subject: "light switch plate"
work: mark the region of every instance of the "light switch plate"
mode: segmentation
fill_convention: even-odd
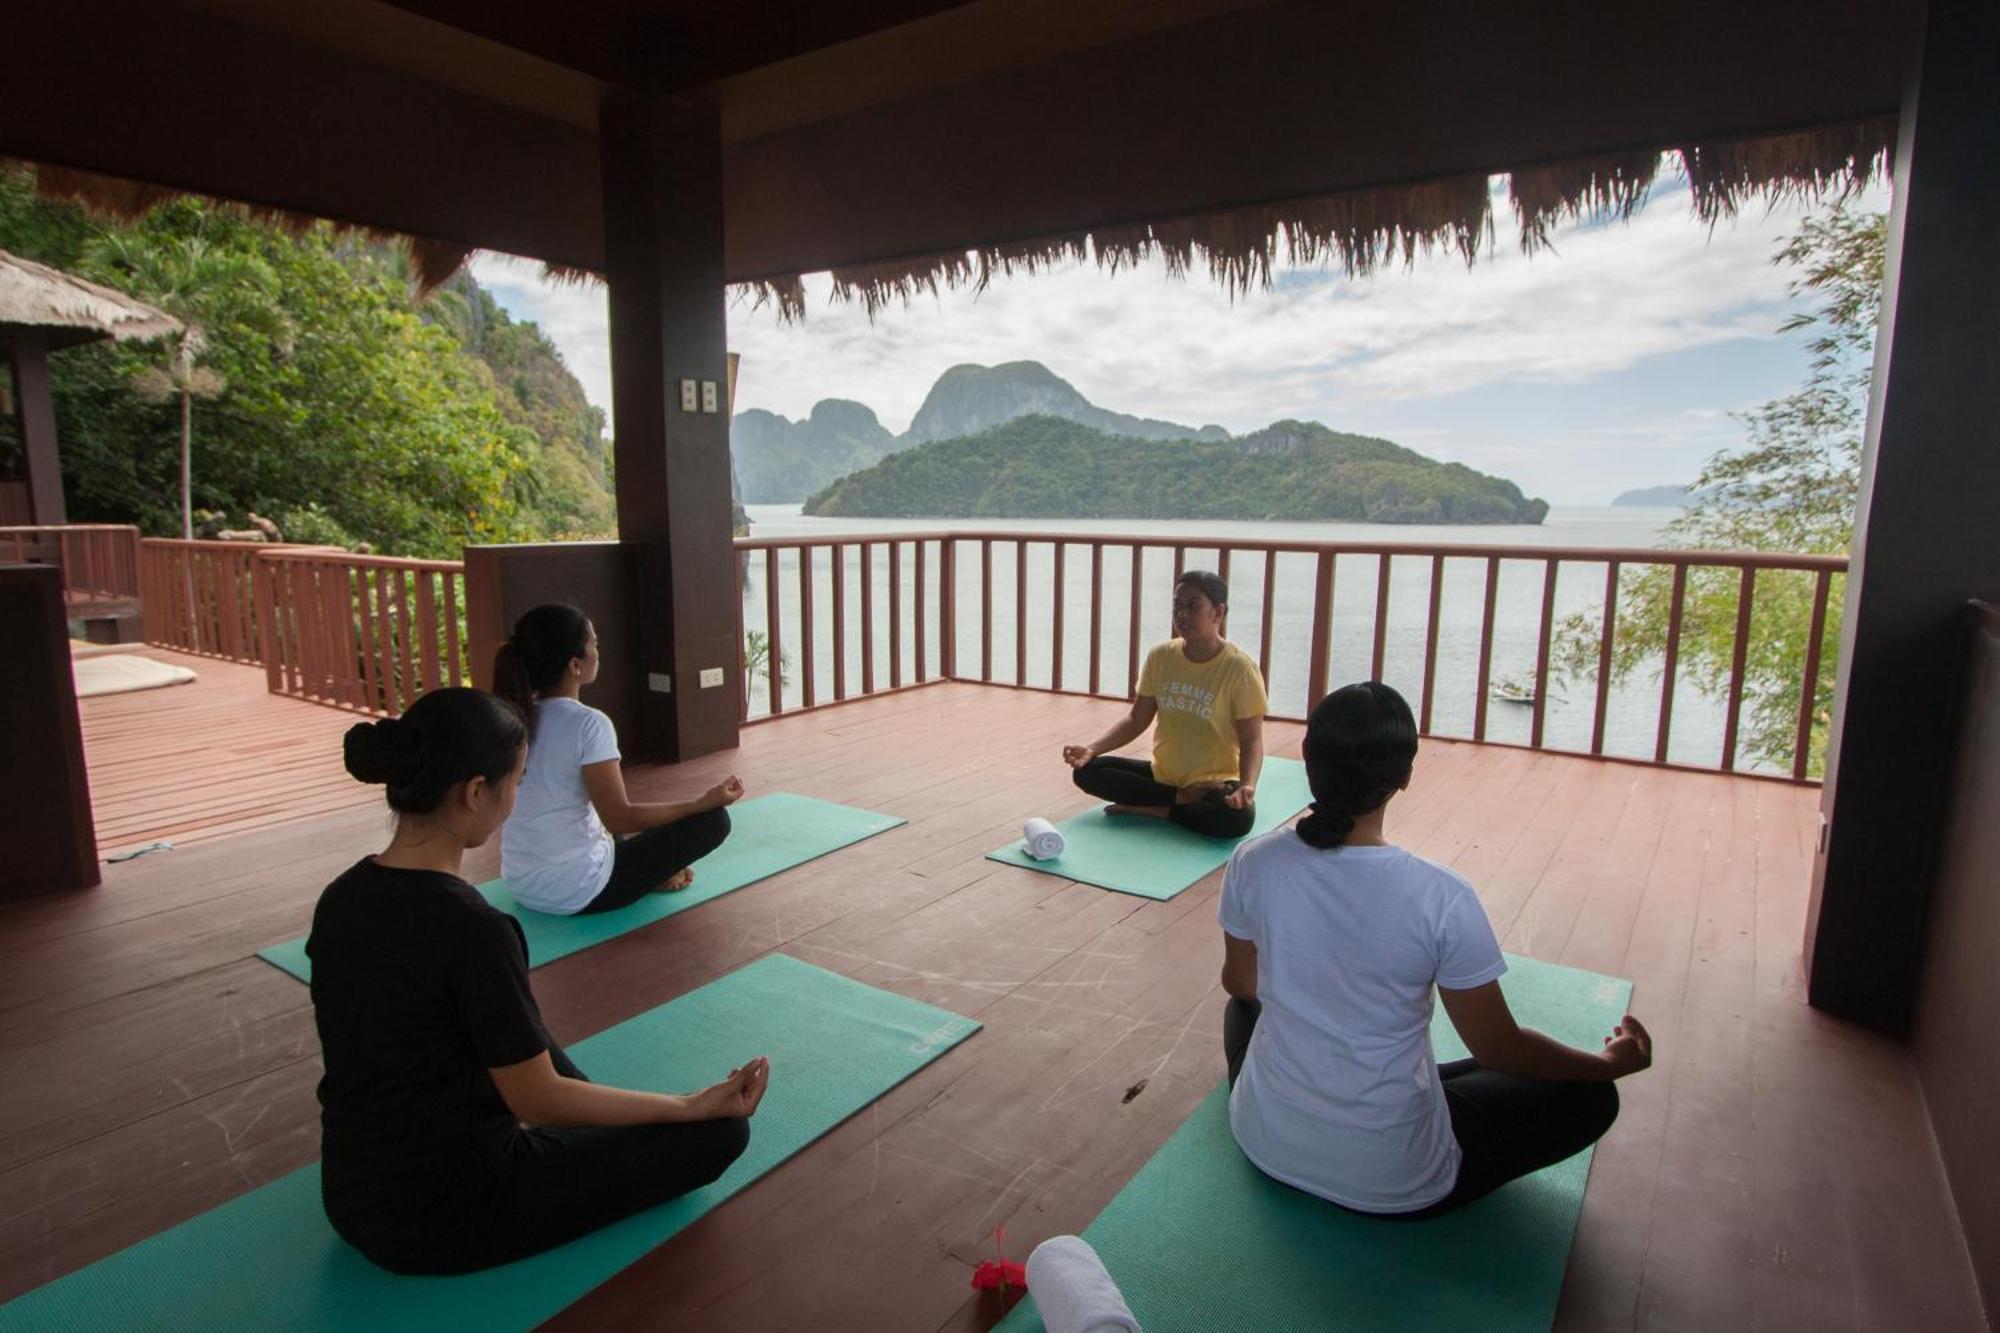
[[[701,383],[701,411],[705,414],[714,414],[718,412],[719,406],[718,386],[716,381],[704,380]]]
[[[721,687],[724,682],[724,672],[721,667],[701,669],[699,678],[701,688]]]
[[[680,384],[680,402],[681,410],[685,412],[697,412],[697,382],[692,379],[681,379]]]
[[[672,679],[670,674],[654,672],[648,674],[647,679],[649,688],[654,691],[664,693],[671,693]]]

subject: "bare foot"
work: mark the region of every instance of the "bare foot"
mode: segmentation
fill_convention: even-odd
[[[1114,803],[1105,806],[1106,816],[1139,816],[1163,819],[1168,817],[1168,807],[1145,806]]]
[[[676,892],[686,889],[693,883],[694,873],[691,867],[680,870],[655,891],[669,893]]]

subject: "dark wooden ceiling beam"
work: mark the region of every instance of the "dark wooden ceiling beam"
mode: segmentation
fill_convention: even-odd
[[[86,0],[77,4],[16,6],[6,20],[9,47],[31,56],[13,61],[0,91],[0,153],[365,225],[589,266],[602,262],[597,139],[589,131],[298,41],[295,37],[197,9],[137,0]]]
[[[1480,0],[1441,0],[1424,7],[1326,5],[1298,0],[1212,17],[730,144],[724,153],[729,278],[742,280],[1194,213],[1221,207],[1721,136],[1782,130],[1896,110],[1896,69],[1916,40],[1910,7],[1848,0],[1779,0],[1750,7],[1730,0],[1684,0],[1671,10],[1567,0],[1502,9]],[[0,152],[586,267],[603,267],[598,144],[591,131],[370,60],[212,11],[136,0],[95,1],[18,7],[9,40],[29,53],[0,92]],[[868,97],[908,84],[888,45]]]

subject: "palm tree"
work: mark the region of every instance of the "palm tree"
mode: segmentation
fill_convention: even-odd
[[[105,233],[92,244],[88,256],[96,268],[124,288],[173,314],[183,323],[182,331],[166,338],[166,364],[142,369],[131,378],[134,391],[150,401],[166,402],[178,398],[180,405],[180,505],[184,539],[192,539],[192,403],[195,398],[213,399],[227,387],[223,375],[200,361],[210,346],[209,328],[237,324],[280,338],[285,336],[285,320],[276,303],[277,281],[269,266],[254,255],[217,249],[199,233],[159,239],[136,231]]]

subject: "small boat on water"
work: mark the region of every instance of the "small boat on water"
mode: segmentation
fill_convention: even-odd
[[[1538,700],[1534,682],[1508,678],[1504,678],[1491,684],[1490,695],[1496,701],[1532,707]],[[1552,702],[1562,702],[1561,697],[1552,692],[1549,697]]]

